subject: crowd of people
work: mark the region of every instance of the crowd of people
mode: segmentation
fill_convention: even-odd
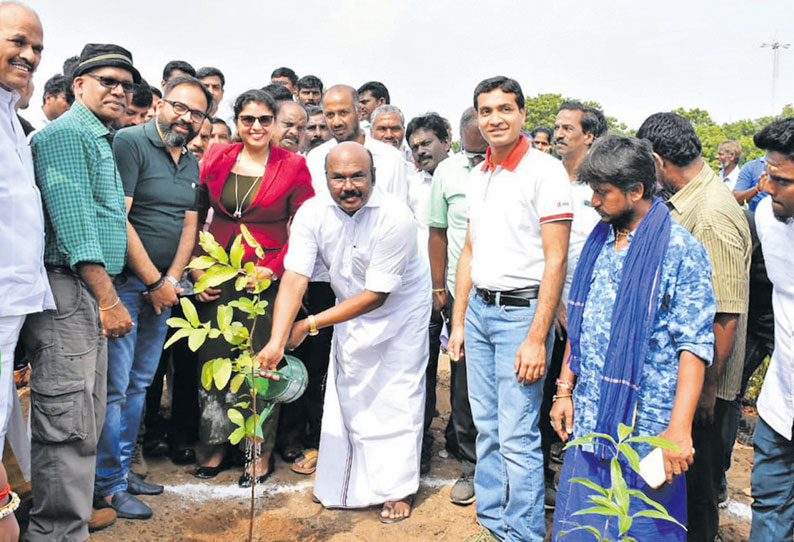
[[[597,433],[619,438],[623,424],[639,435],[660,436],[675,444],[658,455],[664,482],[656,485],[624,464],[625,481],[639,509],[651,498],[687,529],[651,513],[636,515],[627,533],[637,540],[716,541],[743,394],[751,375],[767,356],[772,356],[758,403],[752,479],[752,541],[790,540],[794,526],[792,331],[794,302],[794,118],[777,119],[754,136],[765,157],[741,165],[742,148],[733,140],[719,145],[717,174],[701,158],[701,144],[690,122],[674,113],[651,114],[633,137],[610,133],[602,111],[574,101],[562,104],[553,126],[525,130],[525,98],[518,82],[503,75],[482,80],[473,91],[472,106],[461,112],[457,153],[450,121],[433,112],[406,120],[382,82],[325,87],[318,77],[279,67],[266,85],[227,100],[223,71],[175,60],[165,66],[159,88],[144,81],[129,50],[115,44],[88,44],[45,83],[42,105],[28,104],[44,46],[38,15],[23,4],[2,2],[0,6],[0,251],[0,451],[7,440],[33,490],[26,541],[81,541],[120,518],[146,520],[154,510],[137,496],[161,494],[165,487],[148,478],[145,457],[168,456],[176,464],[196,464],[195,477],[208,479],[237,466],[240,487],[263,482],[274,472],[276,453],[298,474],[315,475],[313,497],[326,508],[377,507],[380,522],[394,523],[409,519],[421,475],[431,471],[439,353],[444,349],[452,361],[445,449],[461,462],[461,474],[449,493],[452,504],[475,505],[481,530],[468,541],[542,541],[546,535],[545,511],[554,509],[553,541],[593,540],[593,530],[615,540],[625,525],[601,514],[581,513],[610,481],[612,449],[600,440],[559,452],[559,443]],[[202,387],[199,376],[206,361],[237,355],[223,336],[209,340],[194,352],[184,340],[165,350],[171,316],[184,316],[179,297],[190,296],[203,322],[240,295],[231,282],[193,292],[204,271],[187,265],[205,251],[196,239],[203,230],[228,250],[244,225],[264,250],[245,249],[245,295],[253,296],[259,280],[271,281],[262,295],[269,307],[251,336],[261,376],[271,377],[288,350],[306,363],[310,383],[300,400],[271,410],[256,445],[231,446],[229,410],[238,400],[229,388]],[[13,513],[20,503],[0,464],[0,540],[17,540],[20,531]],[[29,429],[22,415],[13,379],[14,364],[31,365]],[[166,386],[171,415],[160,412]],[[550,461],[562,461],[558,485]],[[648,456],[652,446],[641,444],[635,457]]]

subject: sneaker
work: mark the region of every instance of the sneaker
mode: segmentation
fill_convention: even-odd
[[[488,529],[483,527],[479,532],[472,535],[463,540],[463,542],[499,542],[491,533]]]
[[[143,458],[142,446],[140,443],[136,443],[131,454],[131,459],[130,470],[143,479],[148,475],[148,466],[144,457]]]
[[[557,496],[557,491],[553,484],[549,484],[545,486],[544,505],[545,510],[554,510],[555,508]]]
[[[474,503],[476,499],[475,495],[473,479],[473,473],[471,474],[462,474],[453,486],[450,492],[450,501],[454,504],[464,506]]]

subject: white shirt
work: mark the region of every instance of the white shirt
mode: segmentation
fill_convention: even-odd
[[[569,290],[577,263],[585,242],[595,226],[600,221],[600,217],[591,205],[592,189],[586,184],[573,181],[570,185],[572,197],[574,218],[572,223],[569,243],[567,269],[563,295],[563,300],[567,302]]]
[[[771,204],[771,198],[765,198],[759,203],[755,213],[756,228],[761,244],[768,277],[773,285],[773,302],[775,345],[757,404],[759,415],[773,430],[787,439],[792,441],[792,424],[794,424],[794,272],[794,221],[790,220],[785,225],[774,217]]]
[[[540,225],[548,222],[573,219],[570,184],[568,175],[560,162],[555,158],[530,147],[527,139],[522,137],[521,141],[506,160],[494,169],[490,167],[490,148],[485,162],[470,172],[467,196],[469,207],[470,231],[472,246],[471,276],[475,287],[503,291],[540,285],[545,265]]]
[[[427,260],[420,255],[417,245],[416,223],[409,208],[392,195],[383,193],[376,185],[367,203],[352,216],[346,214],[331,198],[313,198],[303,204],[296,214],[291,225],[289,248],[284,262],[285,268],[304,276],[311,277],[318,263],[329,272],[331,286],[340,302],[366,290],[390,294],[381,307],[347,322],[335,325],[335,332],[350,338],[357,346],[374,346],[391,338],[400,327],[394,324],[393,319],[430,301],[430,275]]]
[[[429,216],[429,210],[430,190],[432,182],[432,175],[425,171],[414,168],[414,172],[409,176],[409,205],[412,211],[417,224],[417,241],[420,252],[429,262],[428,240],[429,236],[429,229],[427,225],[427,221]]]
[[[408,204],[408,178],[409,170],[399,151],[390,145],[380,142],[363,131],[365,139],[364,145],[372,154],[376,171],[376,185],[383,191],[394,195],[403,202]],[[314,149],[308,154],[306,159],[308,168],[312,177],[312,182],[316,195],[330,198],[325,171],[325,159],[329,152],[339,143],[333,138]]]
[[[722,168],[719,173],[720,178],[725,185],[732,191],[733,191],[739,175],[741,169],[738,165],[725,177]]]
[[[0,88],[0,255],[0,316],[18,316],[56,308],[43,262],[44,244],[44,224],[41,197],[35,181],[31,150],[17,117],[14,105],[19,98],[17,93]]]

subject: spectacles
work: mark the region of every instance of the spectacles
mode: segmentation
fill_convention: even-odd
[[[115,89],[120,85],[125,93],[131,93],[135,90],[135,85],[133,81],[125,80],[127,81],[120,81],[114,78],[110,77],[99,76],[91,73],[84,74],[87,75],[95,79],[104,87],[108,89]]]
[[[195,123],[201,122],[207,118],[207,114],[202,111],[194,109],[190,109],[187,105],[181,102],[164,99],[164,101],[170,105],[175,113],[179,116],[182,116],[189,112],[191,121]]]
[[[258,121],[260,125],[264,127],[271,125],[274,119],[273,115],[263,115],[258,117],[250,115],[243,115],[238,117],[238,118],[244,126],[249,127],[253,126],[254,122]]]

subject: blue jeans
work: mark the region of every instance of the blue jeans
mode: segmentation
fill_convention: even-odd
[[[752,520],[750,542],[788,541],[792,540],[794,525],[794,443],[776,432],[759,417],[756,426],[754,436],[754,463],[751,478],[751,487],[754,500],[752,507]]]
[[[97,449],[95,492],[103,496],[126,490],[131,454],[136,441],[147,388],[151,383],[158,366],[167,331],[166,321],[169,317],[170,309],[157,316],[152,306],[142,295],[147,288],[136,276],[123,274],[115,278],[114,285],[119,296],[129,312],[135,325],[128,334],[123,337],[108,340],[108,362],[107,407],[105,419]]]
[[[503,307],[485,304],[479,296],[472,294],[469,299],[465,325],[465,352],[467,360],[468,388],[472,414],[478,434],[476,442],[477,461],[474,479],[478,518],[481,524],[502,540],[514,542],[523,541],[543,541],[545,536],[543,459],[538,421],[543,392],[543,378],[531,384],[519,384],[513,367],[517,350],[526,337],[536,309],[536,301],[529,307]],[[546,364],[551,354],[552,337],[550,332],[546,341]]]

